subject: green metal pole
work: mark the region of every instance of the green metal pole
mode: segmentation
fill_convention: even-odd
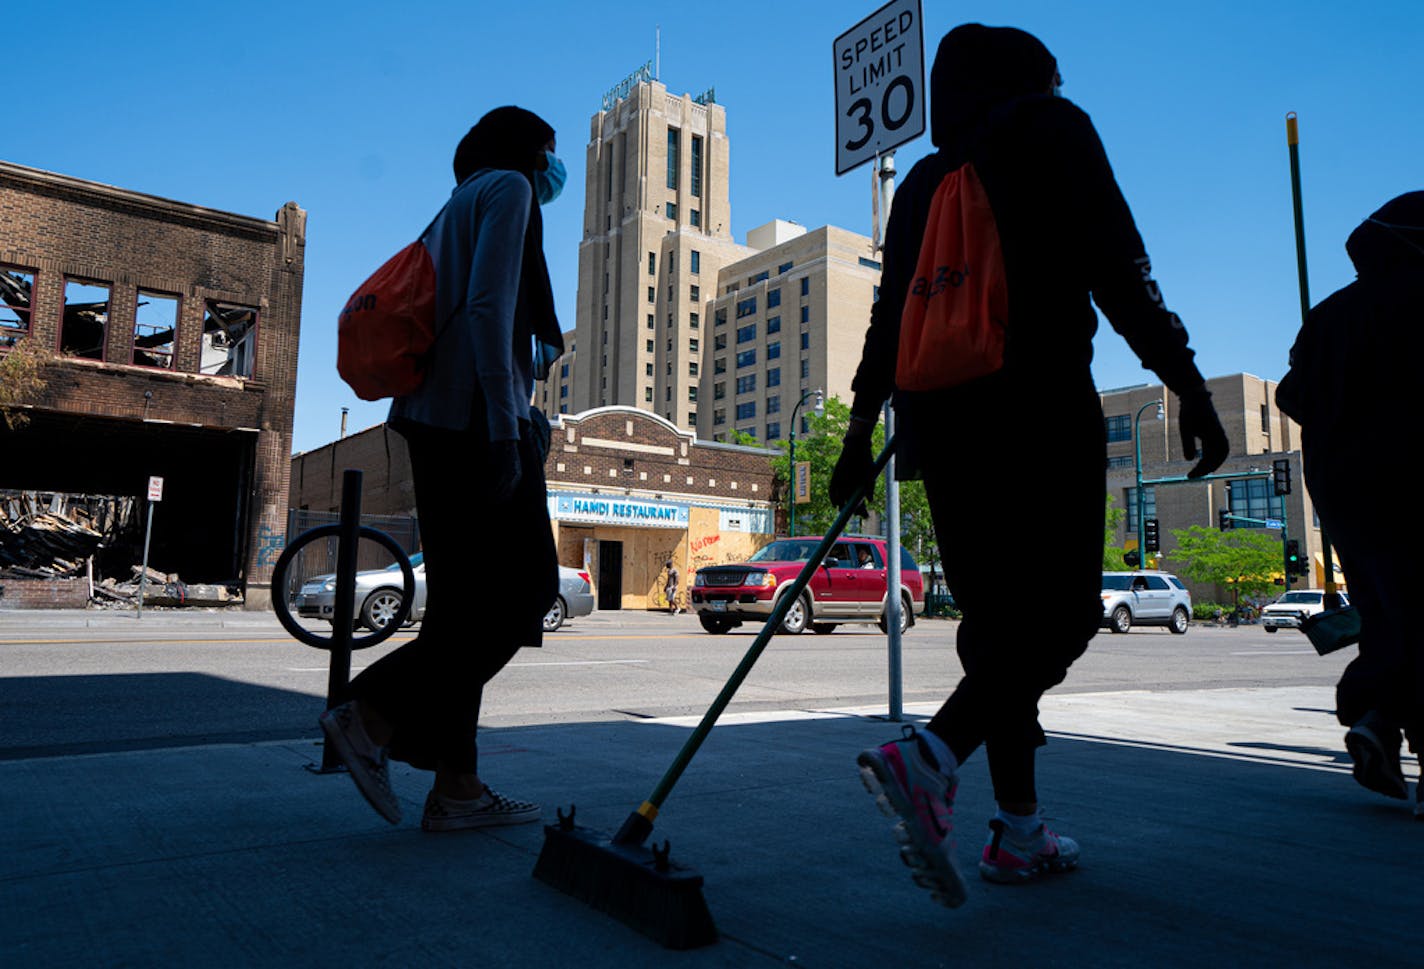
[[[1303,221],[1303,212],[1299,155],[1299,136],[1296,112],[1289,112],[1286,116],[1294,221],[1302,324],[1306,321],[1310,308],[1307,265]],[[1338,609],[1340,605],[1334,577],[1333,556],[1327,533],[1322,525],[1321,532],[1322,553],[1325,575],[1325,609]]]
[[[1135,489],[1138,544],[1138,568],[1146,569],[1145,530],[1144,516],[1145,504],[1143,489],[1141,452],[1140,443],[1140,416],[1150,406],[1162,407],[1164,402],[1160,399],[1148,403],[1139,408],[1134,418],[1133,431],[1135,450]]]
[[[788,492],[790,501],[789,524],[789,535],[794,538],[796,534],[796,483],[795,443],[796,429],[795,424],[796,412],[799,408],[799,403],[797,408],[793,408],[791,431],[789,441],[789,485]]]

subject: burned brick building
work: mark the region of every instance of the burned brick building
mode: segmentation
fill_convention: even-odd
[[[0,161],[0,362],[21,347],[33,360],[34,385],[7,408],[15,426],[0,420],[0,490],[135,497],[143,505],[151,476],[164,478],[162,498],[153,511],[151,566],[189,582],[241,584],[249,607],[266,606],[270,573],[284,537],[304,262],[306,212],[290,201],[270,220],[232,214]]]

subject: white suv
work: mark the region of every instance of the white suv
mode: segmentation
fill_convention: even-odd
[[[1189,627],[1192,606],[1189,592],[1177,577],[1168,573],[1151,571],[1103,572],[1101,597],[1103,608],[1101,624],[1116,633],[1126,633],[1134,625],[1165,625],[1173,634],[1184,634]]]
[[[1279,628],[1299,628],[1302,620],[1323,611],[1323,603],[1324,591],[1319,589],[1305,589],[1286,592],[1275,602],[1263,608],[1261,616],[1262,625],[1267,633],[1274,633]],[[1348,595],[1341,591],[1340,595],[1342,607],[1349,605]]]

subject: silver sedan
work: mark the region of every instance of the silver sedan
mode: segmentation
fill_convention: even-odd
[[[594,608],[594,597],[591,590],[591,582],[589,573],[560,565],[559,570],[560,578],[558,595],[553,605],[545,617],[543,627],[547,633],[559,629],[568,618],[590,615]]]
[[[393,564],[387,568],[357,572],[356,580],[356,623],[374,631],[385,628],[398,612],[403,594],[403,578],[399,565]],[[315,576],[302,585],[293,602],[297,616],[333,621],[336,580],[334,574]],[[426,603],[425,569],[421,552],[410,557],[415,577],[415,596],[407,624],[423,619]]]

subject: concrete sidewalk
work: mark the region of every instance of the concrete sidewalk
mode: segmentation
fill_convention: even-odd
[[[1041,790],[1054,825],[1084,845],[1081,869],[1028,887],[981,883],[973,870],[992,805],[982,756],[965,766],[957,810],[960,864],[971,876],[971,901],[953,912],[932,904],[899,861],[890,826],[858,783],[853,755],[900,730],[860,709],[731,714],[715,731],[663,809],[654,836],[672,841],[674,858],[699,869],[723,940],[708,949],[675,954],[529,877],[543,838],[540,825],[431,836],[417,827],[430,776],[398,766],[393,777],[408,818],[389,827],[365,805],[346,776],[310,774],[304,766],[320,760],[317,732],[285,742],[144,751],[0,762],[0,810],[10,838],[0,868],[0,964],[7,967],[128,966],[752,966],[1419,966],[1421,959],[1419,872],[1424,869],[1424,830],[1405,805],[1367,793],[1350,779],[1328,688],[1050,695],[1043,718],[1054,738],[1041,757]],[[689,720],[663,719],[486,730],[481,770],[500,790],[554,807],[576,801],[581,824],[611,830],[646,796],[687,735]]]

